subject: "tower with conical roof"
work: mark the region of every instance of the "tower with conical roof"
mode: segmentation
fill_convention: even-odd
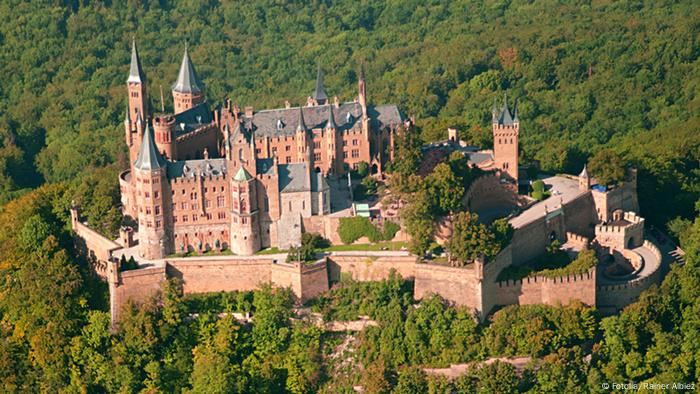
[[[494,142],[494,161],[497,169],[504,175],[517,183],[518,179],[519,128],[519,121],[517,113],[517,100],[513,104],[513,112],[509,108],[506,95],[504,92],[503,104],[499,111],[495,101],[492,113],[492,123]]]
[[[231,196],[232,200],[231,209],[231,222],[230,237],[231,251],[237,255],[252,255],[260,249],[259,212],[257,200],[256,179],[246,170],[244,166],[240,166],[231,181]]]
[[[305,123],[303,112],[303,107],[299,107],[298,117],[296,130],[295,134],[295,138],[297,151],[297,162],[309,162],[308,154],[309,156],[309,131]]]
[[[139,249],[140,256],[146,259],[161,259],[170,252],[169,231],[169,216],[165,215],[168,199],[171,194],[167,192],[168,186],[166,174],[166,161],[160,154],[153,139],[153,134],[147,123],[144,134],[141,142],[138,155],[132,166],[132,176],[135,189],[138,221]]]
[[[174,104],[174,113],[177,114],[185,111],[204,101],[204,85],[199,81],[193,64],[188,53],[188,47],[186,46],[176,82],[172,86],[172,92]]]
[[[135,125],[139,114],[143,117],[148,116],[148,111],[147,104],[148,104],[146,79],[142,69],[137,47],[134,39],[132,41],[132,48],[129,75],[127,81],[128,92],[129,114],[130,121],[132,125]]]
[[[581,191],[585,191],[589,190],[591,185],[591,181],[589,175],[587,171],[587,167],[588,166],[584,165],[583,169],[579,175],[578,178],[579,184],[579,188]]]

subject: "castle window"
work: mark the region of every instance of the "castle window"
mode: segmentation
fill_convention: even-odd
[[[223,207],[225,203],[224,197],[222,196],[218,196],[217,199],[217,207]]]
[[[285,148],[285,151],[290,151],[291,149],[291,148],[288,144]]]
[[[290,213],[292,210],[292,202],[290,201],[288,203]]]
[[[358,144],[358,140],[357,139],[353,139],[352,141],[352,145],[355,146],[359,145]]]
[[[264,197],[264,211],[269,211],[269,201],[268,197]]]
[[[247,206],[245,200],[242,200],[240,203],[240,207],[241,211],[245,211]]]
[[[316,149],[320,149],[320,141],[314,141],[314,148]]]
[[[211,206],[211,200],[205,200],[205,206],[206,208],[210,208]]]
[[[347,151],[344,151],[343,154],[343,158],[346,159],[348,158],[348,154]]]
[[[161,222],[160,220],[156,220],[155,222],[155,226],[156,228],[160,228],[161,226]]]
[[[192,221],[194,222],[198,221],[198,216],[196,214],[192,214]]]
[[[186,202],[182,202],[181,204],[181,208],[182,210],[186,210],[188,208],[188,204]]]
[[[159,198],[159,193],[160,192],[156,191],[154,193],[154,198],[157,199]]]
[[[352,151],[352,157],[355,158],[359,158],[359,150],[355,150],[357,149],[353,150]]]
[[[302,201],[302,210],[305,210],[305,201]]]
[[[204,189],[204,193],[207,193],[208,192],[208,188],[206,186]]]
[[[198,208],[198,204],[194,203],[191,206],[192,210],[197,210]]]
[[[274,156],[277,152],[277,147],[273,147],[272,149],[272,153]]]
[[[183,222],[188,222],[188,217],[187,215],[183,215]]]
[[[160,214],[160,206],[155,206],[155,214],[158,215]]]
[[[174,215],[173,218],[173,222],[176,223],[177,223],[178,219],[177,220],[177,215]]]
[[[218,218],[221,219],[225,219],[226,217],[226,213],[224,212],[219,212],[218,214]]]
[[[243,224],[247,224],[247,219],[248,218],[244,217],[242,218],[241,219],[241,223]]]
[[[150,207],[146,207],[145,211],[147,212],[144,212],[148,215],[152,214],[151,213],[151,211]]]
[[[148,192],[144,192],[145,199],[146,198],[150,198],[150,193]]]
[[[291,157],[289,156],[286,157],[286,162],[287,164],[291,163]]]
[[[233,207],[234,209],[238,209],[238,203],[235,199],[233,202]]]
[[[314,160],[316,161],[320,161],[321,159],[321,154],[319,153],[315,153],[314,156]]]
[[[513,140],[511,137],[510,142],[510,144],[513,144]]]
[[[347,141],[345,140],[342,141],[342,146],[345,147],[347,146]]]
[[[190,197],[192,201],[193,200],[196,200],[197,198],[197,193],[195,192],[196,193],[191,193]]]
[[[147,221],[147,227],[149,228],[153,227],[152,224],[152,222],[151,221]]]

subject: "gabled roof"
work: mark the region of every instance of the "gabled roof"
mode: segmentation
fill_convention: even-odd
[[[144,83],[145,79],[141,66],[139,57],[136,45],[134,40],[132,40],[132,47],[130,69],[129,76],[126,83]]]
[[[235,182],[236,181],[241,182],[247,181],[253,178],[251,174],[243,167],[241,167],[238,171],[234,177]]]
[[[226,160],[223,158],[217,158],[213,159],[202,159],[178,161],[171,161],[167,163],[167,174],[170,179],[174,178],[187,177],[191,178],[196,176],[213,177],[224,175],[226,172]]]
[[[316,87],[314,93],[312,97],[314,99],[318,102],[319,101],[324,101],[329,100],[325,91],[323,77],[323,72],[319,64],[317,72]]]
[[[281,193],[294,192],[309,191],[311,186],[308,181],[309,173],[308,168],[306,163],[291,163],[289,164],[281,164],[278,166],[279,176],[279,189]]]
[[[201,93],[204,85],[199,82],[193,65],[188,54],[188,50],[186,46],[185,49],[182,61],[177,80],[172,86],[172,90],[181,93]]]
[[[133,167],[140,170],[153,171],[159,170],[165,166],[167,162],[159,153],[153,140],[152,132],[151,131],[147,121],[146,129],[141,144],[138,156]]]

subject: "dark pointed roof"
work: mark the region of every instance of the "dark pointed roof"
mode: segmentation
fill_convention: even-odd
[[[167,162],[159,153],[154,142],[151,130],[147,121],[146,129],[141,144],[138,156],[134,164],[134,168],[141,170],[152,171],[158,170],[164,167]]]
[[[299,113],[296,131],[305,131],[308,129],[307,128],[304,121],[303,113],[303,109],[300,105],[299,109]]]
[[[313,95],[313,99],[317,101],[324,101],[329,100],[325,91],[323,77],[323,72],[319,64],[317,72],[316,86],[315,91]]]
[[[132,51],[131,55],[130,72],[126,83],[144,83],[145,79],[141,66],[137,48],[134,40],[132,40]]]
[[[506,93],[504,93],[503,106],[498,116],[497,120],[499,125],[503,125],[510,126],[518,122],[514,118],[508,106]]]
[[[186,45],[183,57],[177,80],[172,86],[172,90],[181,93],[201,93],[203,89],[203,85],[198,81],[194,67],[190,59],[187,46]]]
[[[328,120],[326,125],[326,129],[336,129],[337,127],[335,122],[334,117],[333,105],[329,105],[329,115]]]

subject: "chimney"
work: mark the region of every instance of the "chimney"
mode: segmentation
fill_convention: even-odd
[[[334,104],[336,108],[339,108],[340,106],[340,102],[338,97],[336,96],[334,96]]]
[[[284,105],[285,105],[285,109],[290,109],[291,107],[291,103],[287,100],[285,100]]]
[[[245,116],[248,118],[252,118],[253,116],[253,107],[251,106],[246,106],[245,109]]]
[[[203,153],[203,158],[206,160],[210,159],[209,158],[209,153],[207,148],[205,146]]]

